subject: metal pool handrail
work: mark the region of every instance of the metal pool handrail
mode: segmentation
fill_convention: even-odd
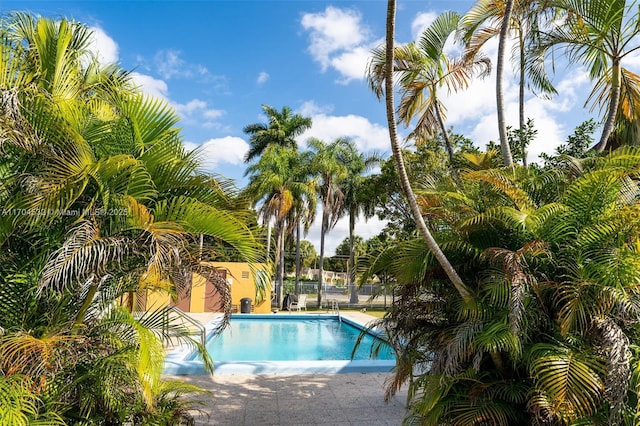
[[[331,302],[331,312],[337,314],[339,322],[341,322],[341,316],[340,314],[338,301],[336,299],[332,299]]]
[[[173,305],[163,308],[163,313],[165,317],[165,326],[169,327],[168,326],[169,322],[169,315],[170,311],[174,312],[182,319],[186,321],[197,328],[199,332],[200,336],[200,340],[203,347],[206,346],[206,330],[204,326],[199,322],[195,320],[189,316],[183,311],[176,306]]]

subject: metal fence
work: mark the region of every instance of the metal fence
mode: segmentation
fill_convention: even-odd
[[[350,290],[348,286],[338,286],[334,284],[329,284],[323,283],[322,290],[322,308],[326,307],[327,300],[336,300],[341,306],[352,307],[369,307],[386,308],[392,304],[393,298],[390,292],[383,291],[379,284],[367,284],[363,285],[358,288],[358,303],[350,303]],[[318,282],[313,282],[306,281],[298,283],[300,287],[299,294],[308,294],[307,303],[308,306],[317,306],[317,296]],[[285,281],[282,295],[291,294],[295,294],[295,283],[290,281]],[[273,286],[277,289],[277,284]]]

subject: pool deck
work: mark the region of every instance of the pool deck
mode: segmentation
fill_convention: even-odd
[[[194,414],[197,425],[261,426],[312,426],[338,426],[357,425],[366,426],[401,425],[405,410],[407,393],[404,387],[388,403],[384,403],[384,385],[391,375],[387,373],[342,373],[338,374],[225,374],[181,376],[165,376],[197,385],[212,392],[211,396],[204,396],[205,405],[201,407],[202,412]],[[346,311],[343,316],[361,324],[366,324],[376,318],[364,313]],[[212,319],[206,314],[195,314],[194,318],[204,323]],[[286,311],[276,315],[287,315]]]

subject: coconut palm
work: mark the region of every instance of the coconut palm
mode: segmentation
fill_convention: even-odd
[[[519,92],[519,128],[521,132],[525,130],[526,120],[524,108],[525,104],[525,87],[527,80],[537,92],[550,95],[557,93],[544,71],[526,60],[526,52],[527,42],[534,40],[538,33],[536,29],[543,25],[539,22],[544,15],[539,2],[528,0],[509,1],[499,0],[478,0],[466,14],[460,20],[460,35],[466,46],[467,54],[473,57],[492,38],[499,36],[500,50],[498,56],[497,70],[503,75],[505,56],[505,50],[506,40],[512,32],[516,34],[517,42],[513,56],[518,66]],[[504,120],[504,108],[502,83],[503,77],[496,75],[497,95],[500,100],[498,115],[501,143],[501,149],[504,154],[509,145],[503,145],[502,132],[506,132],[506,124]],[[510,16],[506,18],[507,11]]]
[[[303,116],[299,114],[293,114],[290,108],[285,106],[279,111],[272,107],[264,104],[262,108],[268,119],[268,123],[257,123],[248,125],[242,130],[251,137],[249,141],[250,146],[249,150],[245,156],[245,162],[250,162],[261,155],[268,146],[274,144],[293,149],[297,149],[297,143],[295,138],[299,136],[311,127],[312,122],[311,118]]]
[[[483,56],[449,57],[445,51],[445,45],[458,28],[460,17],[456,12],[445,12],[437,17],[435,21],[423,32],[418,43],[413,42],[395,48],[394,57],[394,71],[397,75],[402,98],[398,110],[398,120],[406,126],[416,117],[418,117],[415,129],[410,133],[410,137],[420,139],[433,136],[439,132],[443,137],[451,164],[454,158],[453,147],[445,124],[446,108],[441,101],[438,90],[444,86],[450,92],[467,88],[473,76],[484,77],[490,72],[490,61]],[[367,76],[371,88],[379,98],[384,90],[385,50],[382,46],[373,50],[373,57],[368,65]]]
[[[312,164],[312,171],[318,175],[318,193],[322,206],[322,219],[320,239],[319,270],[317,303],[320,308],[322,301],[322,291],[324,270],[325,240],[326,233],[333,228],[340,217],[344,201],[344,195],[340,186],[342,180],[346,177],[348,172],[345,164],[340,163],[340,158],[347,149],[349,143],[347,139],[340,138],[330,143],[326,143],[316,138],[312,138],[307,141],[313,155]]]
[[[377,153],[366,155],[358,151],[356,147],[352,141],[347,141],[343,151],[339,155],[339,161],[346,166],[347,174],[345,178],[341,181],[340,186],[344,197],[343,202],[343,207],[345,212],[349,217],[349,264],[348,269],[349,273],[348,284],[350,291],[350,303],[354,304],[358,303],[358,295],[355,283],[356,270],[355,261],[354,239],[355,235],[355,221],[361,212],[367,217],[373,216],[373,200],[367,199],[364,193],[366,174],[383,159]]]
[[[396,125],[394,106],[394,78],[395,49],[394,44],[396,4],[395,0],[388,0],[386,20],[386,31],[385,64],[382,74],[384,81],[384,92],[387,120],[393,157],[395,161],[402,189],[411,209],[417,228],[435,257],[464,300],[471,300],[471,293],[442,251],[426,225],[423,218],[405,168]]]
[[[280,303],[280,294],[283,288],[285,239],[287,232],[290,213],[301,211],[304,202],[315,205],[315,189],[314,182],[306,179],[306,173],[301,172],[303,159],[296,150],[275,145],[268,146],[257,162],[248,167],[246,173],[250,179],[244,193],[257,204],[261,202],[260,213],[264,222],[275,220],[276,246],[276,281],[278,285],[277,298]]]
[[[506,0],[502,25],[501,24],[498,51],[498,58],[496,66],[496,101],[498,125],[500,142],[503,159],[506,166],[513,166],[513,160],[507,138],[506,123],[505,117],[503,84],[504,64],[506,56],[506,48],[507,36],[510,23],[514,0]]]
[[[620,110],[622,88],[626,85],[630,87],[625,91],[628,95],[636,92],[640,76],[623,67],[622,62],[639,49],[637,38],[640,32],[637,22],[640,18],[635,1],[615,0],[617,1],[600,0],[578,1],[572,0],[551,1],[552,6],[563,13],[562,20],[547,30],[541,31],[531,51],[531,55],[534,61],[541,63],[560,47],[569,62],[583,65],[587,68],[590,78],[596,82],[589,98],[603,110],[603,129],[599,142],[593,147],[597,151],[603,151],[607,146],[608,141],[614,129],[619,112],[624,113],[618,118],[632,121],[635,117],[635,111],[630,108],[631,104]]]
[[[295,194],[294,206],[290,211],[288,220],[290,227],[295,229],[296,243],[295,274],[295,283],[294,292],[297,297],[300,293],[301,253],[301,236],[303,231],[306,235],[315,219],[317,198],[317,180],[313,173],[313,169],[311,165],[312,155],[309,151],[305,151],[300,154],[300,162],[294,173],[298,175],[295,180],[304,183],[310,190]]]

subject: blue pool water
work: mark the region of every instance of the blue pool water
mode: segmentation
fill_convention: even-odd
[[[208,339],[207,348],[214,361],[226,362],[233,361],[309,361],[332,360],[349,360],[361,330],[343,321],[341,322],[334,318],[312,319],[273,317],[267,319],[263,318],[232,318],[231,322],[221,335]],[[371,351],[373,342],[382,342],[376,337],[368,333],[359,346],[353,360],[372,360]],[[393,360],[394,356],[390,347],[385,343],[375,358],[381,360]]]

